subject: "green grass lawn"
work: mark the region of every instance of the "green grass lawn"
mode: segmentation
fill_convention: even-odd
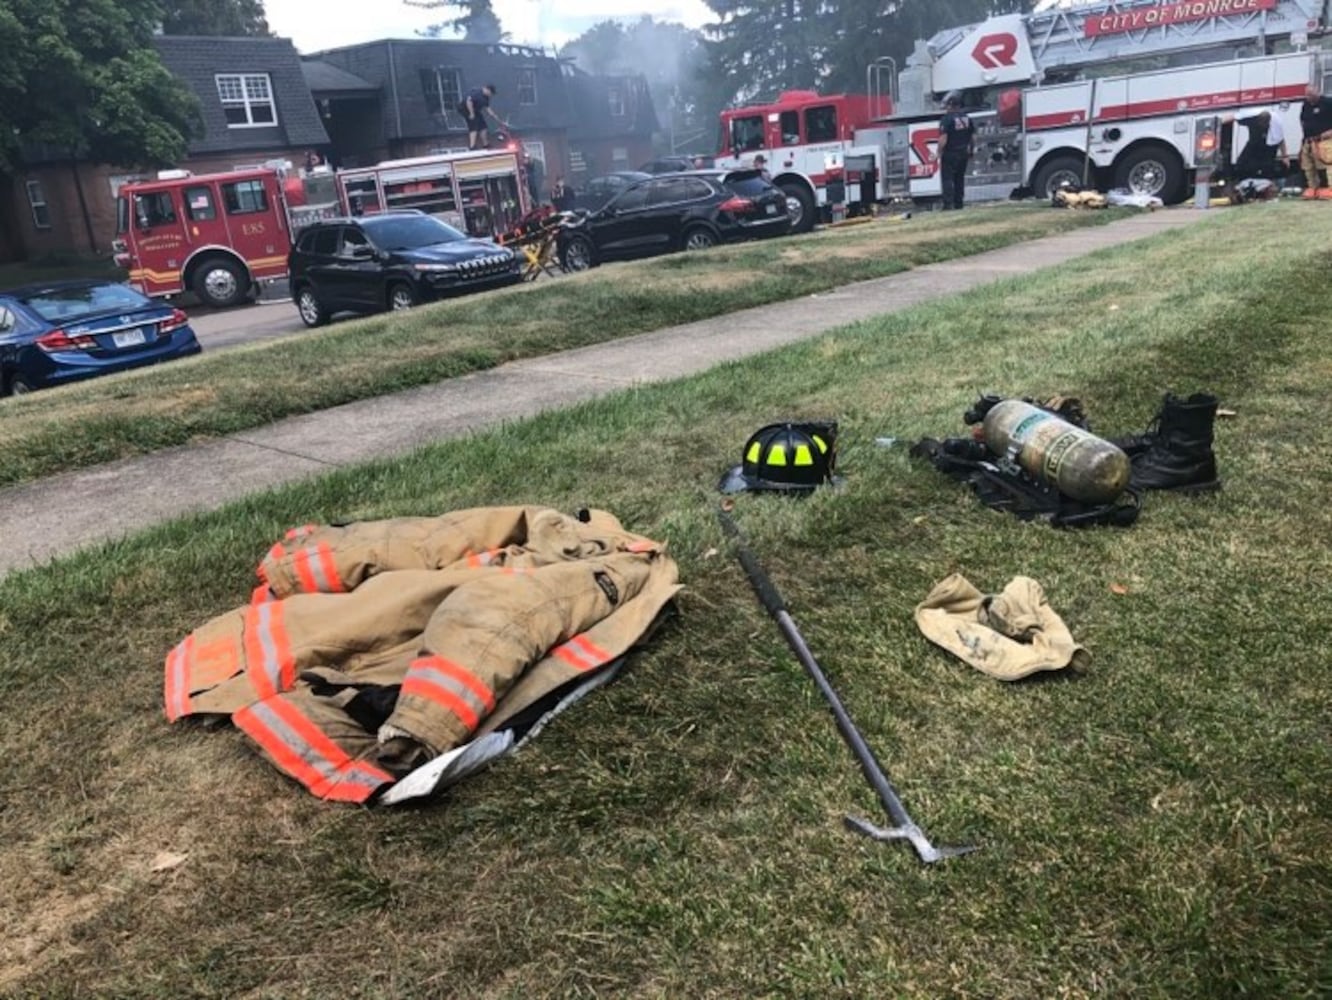
[[[0,581],[0,692],[5,700],[0,856],[0,993],[19,996],[260,997],[1323,997],[1332,989],[1332,723],[1324,580],[1332,554],[1332,425],[1325,412],[1332,381],[1320,288],[1330,265],[1323,206],[1277,204],[1218,212],[1216,220],[823,337],[678,383],[654,386],[280,490]],[[634,530],[668,540],[687,586],[680,611],[620,680],[564,715],[524,751],[423,809],[363,810],[319,803],[263,762],[234,730],[165,725],[161,710],[162,656],[190,628],[247,599],[256,562],[285,527],[310,521],[364,519],[515,502],[608,508]],[[1101,433],[1141,430],[1166,392],[1215,391],[1235,414],[1216,428],[1224,492],[1204,499],[1153,494],[1134,528],[1059,532],[987,511],[941,476],[873,438],[948,434],[979,389],[1080,396]],[[876,804],[814,690],[752,595],[720,535],[713,484],[755,426],[782,417],[839,418],[845,487],[800,501],[742,496],[734,514],[911,810],[937,843],[979,842],[980,853],[925,869],[906,846],[871,843],[842,829],[846,811],[877,817]],[[912,607],[951,571],[993,591],[1019,573],[1035,577],[1094,661],[1083,674],[1002,685],[932,647],[914,629]],[[169,872],[149,871],[161,851],[188,855]]]
[[[0,400],[0,486],[166,447],[205,440],[277,420],[489,368],[511,360],[555,352],[817,292],[851,281],[871,278],[1125,216],[1122,210],[1098,213],[1056,212],[1044,207],[1006,205],[951,216],[929,215],[903,222],[886,221],[818,232],[804,237],[719,248],[704,254],[677,255],[424,307],[411,312],[337,324],[317,333],[184,361],[16,399]]]

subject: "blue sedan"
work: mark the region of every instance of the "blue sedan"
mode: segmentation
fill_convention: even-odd
[[[146,297],[125,285],[107,281],[79,280],[26,286],[0,293],[0,395],[17,394],[200,353],[201,348],[184,312]]]

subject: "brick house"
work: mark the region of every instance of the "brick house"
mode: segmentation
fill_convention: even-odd
[[[330,140],[306,84],[299,54],[288,39],[160,36],[153,41],[166,67],[198,96],[202,108],[203,134],[191,141],[179,167],[198,173],[256,165],[273,159],[300,163],[308,149],[327,150]],[[34,148],[25,151],[26,170],[14,180],[10,194],[12,225],[10,257],[32,257],[71,252],[108,254],[116,225],[115,191],[126,178],[144,175],[128,168],[75,162],[51,150]]]
[[[203,134],[193,139],[178,167],[199,173],[254,166],[278,159],[300,164],[308,150],[318,151],[339,168],[466,147],[466,131],[455,106],[470,89],[492,82],[499,88],[494,107],[509,123],[530,158],[541,161],[534,178],[543,196],[557,173],[575,182],[591,173],[631,168],[651,157],[656,118],[642,77],[592,77],[536,48],[430,39],[376,41],[301,57],[289,39],[158,36],[153,42],[167,68],[197,95],[202,106]],[[125,180],[144,175],[129,168],[76,162],[57,151],[29,148],[23,173],[0,179],[0,261],[73,252],[107,254],[116,229],[116,190]]]

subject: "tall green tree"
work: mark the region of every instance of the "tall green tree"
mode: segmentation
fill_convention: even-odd
[[[492,0],[404,0],[410,6],[426,9],[452,10],[457,16],[426,28],[420,33],[428,37],[438,37],[450,33],[470,42],[493,43],[505,40],[508,36],[493,9]]]
[[[6,42],[6,57],[0,61],[0,171],[11,171],[19,165],[24,144],[39,144],[68,158],[133,166],[162,166],[178,160],[199,123],[197,99],[165,69],[151,43],[162,9],[152,0],[0,0],[0,35]]]
[[[163,0],[162,32],[169,35],[233,36],[267,36],[271,34],[267,21],[262,0]]]
[[[772,97],[784,90],[800,88],[863,91],[867,66],[877,58],[890,55],[902,65],[918,39],[927,39],[942,29],[975,23],[993,14],[1030,11],[1035,5],[1031,0],[705,0],[718,19],[706,28],[709,39],[708,75],[732,102]]]

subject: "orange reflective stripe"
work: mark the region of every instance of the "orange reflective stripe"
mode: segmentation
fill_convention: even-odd
[[[433,702],[457,717],[470,730],[476,728],[481,718],[493,711],[495,704],[493,692],[478,678],[465,668],[440,656],[421,657],[411,664],[400,691],[401,695],[416,695]]]
[[[246,611],[244,629],[245,654],[251,683],[260,698],[268,698],[293,686],[295,679],[295,664],[285,632],[282,602],[276,601],[250,606]]]
[[[627,551],[631,553],[650,553],[656,551],[658,547],[656,543],[649,541],[640,541],[632,543],[627,546]]]
[[[176,646],[167,657],[165,663],[164,696],[166,718],[172,723],[192,711],[188,688],[188,662],[193,649],[194,639],[192,634]]]
[[[275,596],[272,592],[268,585],[264,583],[254,589],[252,593],[251,604],[260,604],[269,602],[275,600]]]
[[[552,649],[550,653],[581,672],[591,670],[604,665],[614,658],[611,654],[595,644],[584,635],[579,634],[567,642]]]
[[[492,565],[495,562],[496,558],[503,550],[499,548],[491,548],[479,553],[468,553],[466,557],[466,563],[469,568],[480,568]]]
[[[320,543],[316,548],[318,563],[325,580],[327,593],[341,593],[346,591],[338,571],[331,548],[327,543]]]
[[[390,775],[365,761],[355,761],[295,706],[282,698],[271,698],[250,705],[233,715],[233,722],[264,749],[282,770],[303,784],[309,791],[322,799],[334,801],[365,802],[381,786],[394,780]]]
[[[340,593],[346,592],[337,570],[331,547],[324,542],[319,545],[298,550],[292,554],[293,566],[300,582],[302,593]]]
[[[281,543],[275,543],[270,549],[267,555],[267,558],[273,560],[278,560],[282,558],[285,553],[285,550]]]
[[[295,541],[311,533],[316,529],[316,525],[311,524],[308,524],[290,529],[285,533],[285,539],[289,541]]]
[[[302,591],[306,593],[314,593],[319,591],[310,562],[309,554],[310,550],[306,549],[296,550],[293,556],[293,566],[299,581]]]

